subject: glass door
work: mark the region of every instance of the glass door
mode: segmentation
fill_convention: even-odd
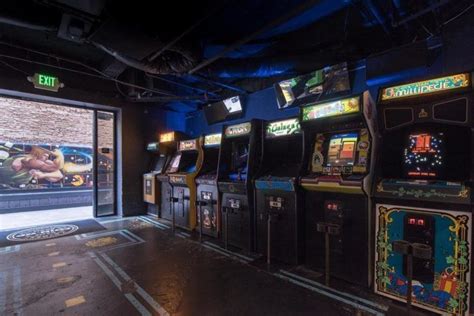
[[[95,180],[94,193],[95,191],[94,215],[98,217],[116,214],[116,126],[115,112],[95,111],[95,117],[94,121],[95,125],[94,145],[96,153],[94,160],[94,174]]]

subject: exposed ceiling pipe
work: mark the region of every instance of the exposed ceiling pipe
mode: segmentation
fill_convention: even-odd
[[[186,72],[194,64],[192,57],[181,52],[177,52],[182,55],[182,60],[179,62],[175,61],[171,61],[167,63],[161,62],[163,63],[156,62],[152,63],[148,62],[143,62],[127,56],[125,56],[120,53],[116,51],[106,47],[99,43],[91,41],[92,44],[103,51],[112,56],[124,64],[133,68],[149,73],[157,75],[172,74],[178,75]]]
[[[36,24],[9,17],[4,16],[0,16],[0,23],[16,26],[33,30],[49,32],[57,32],[58,28],[53,26],[49,26]]]
[[[52,7],[58,9],[64,13],[68,13],[73,16],[78,17],[84,20],[88,21],[92,23],[100,21],[99,17],[104,8],[106,0],[85,0],[77,1],[39,0],[35,0],[45,6]],[[65,3],[71,3],[69,5]]]
[[[306,1],[287,13],[273,20],[254,32],[247,36],[241,39],[226,47],[215,56],[203,61],[188,72],[190,75],[208,66],[223,57],[228,53],[238,48],[248,42],[256,38],[260,35],[285,22],[304,11],[317,4],[322,0],[310,0]]]
[[[397,27],[411,21],[416,19],[421,16],[434,10],[450,2],[452,0],[440,0],[440,1],[429,6],[397,22],[394,22],[394,27]]]
[[[141,97],[129,98],[130,101],[140,103],[166,102],[179,101],[201,101],[205,102],[214,101],[214,99],[211,100],[206,98],[202,96],[186,96],[170,97],[162,96],[164,97],[157,96],[155,97]],[[221,98],[217,99],[215,100],[221,100],[219,99]]]
[[[150,56],[148,59],[150,62],[154,60],[158,57],[164,52],[170,49],[171,48],[184,37],[190,33],[199,26],[210,17],[225,6],[229,0],[225,0],[227,1],[223,1],[223,3],[221,6],[217,6],[213,9],[209,10],[207,14],[197,21],[182,33],[165,45],[159,50]]]
[[[219,97],[218,95],[212,92],[202,89],[186,84],[165,78],[161,76],[152,75],[147,73],[145,73],[146,76],[150,78],[152,78],[169,83],[173,85],[182,87],[186,89],[195,90],[193,91],[204,93],[210,95],[210,96]]]
[[[190,79],[196,80],[207,83],[211,85],[218,86],[226,89],[229,90],[235,91],[239,93],[245,94],[248,92],[244,89],[236,86],[211,79],[202,76],[196,75],[189,75]]]
[[[371,14],[377,21],[383,29],[384,31],[387,35],[391,35],[391,32],[389,28],[386,24],[382,14],[377,6],[373,2],[373,0],[364,0],[363,2],[370,12]]]
[[[103,76],[98,74],[95,74],[75,69],[54,65],[47,63],[40,62],[29,59],[4,54],[0,54],[0,57],[6,58],[23,62],[44,66],[48,67],[67,71],[87,76],[98,78],[104,80],[114,81],[115,82],[125,86],[134,87],[142,90],[160,94],[170,96],[174,96],[174,95],[164,91],[156,89],[150,89],[142,86],[129,83],[121,80]]]

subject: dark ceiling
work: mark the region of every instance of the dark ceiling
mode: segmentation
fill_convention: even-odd
[[[38,64],[115,83],[116,91],[132,102],[145,102],[159,106],[174,104],[185,104],[184,111],[191,111],[207,103],[237,94],[252,92],[269,86],[275,81],[343,61],[353,62],[395,47],[439,36],[446,24],[462,15],[474,6],[472,0],[250,0],[165,1],[49,0],[12,1],[0,1],[0,66],[25,72],[25,64]]]

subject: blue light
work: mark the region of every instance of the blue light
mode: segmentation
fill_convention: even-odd
[[[271,30],[266,32],[257,38],[264,39],[292,32],[307,26],[313,23],[342,9],[350,4],[351,0],[340,0],[336,1],[332,0],[326,0],[320,2],[311,8],[305,11],[301,14],[293,18],[286,22]]]
[[[425,67],[421,67],[417,68],[414,68],[407,70],[381,76],[366,80],[367,86],[381,86],[389,84],[395,84],[398,82],[405,81],[409,79],[411,80],[415,80],[415,78],[420,77],[426,76],[428,73],[428,69]]]
[[[294,68],[292,63],[279,63],[277,64],[273,64],[261,65],[257,68],[253,69],[229,70],[224,70],[216,74],[221,78],[266,78],[276,76],[287,75],[291,74]]]

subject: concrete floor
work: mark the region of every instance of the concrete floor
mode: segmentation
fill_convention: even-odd
[[[9,230],[19,228],[35,226],[53,223],[75,221],[93,218],[93,206],[85,206],[83,207],[65,208],[48,210],[34,211],[0,214],[0,230]]]
[[[394,307],[384,300],[362,301],[356,296],[326,289],[303,279],[297,279],[279,270],[262,268],[252,256],[228,252],[208,242],[202,244],[192,239],[184,232],[173,233],[165,223],[149,217],[137,217],[125,219],[101,219],[102,224],[109,230],[0,248],[0,315],[210,315],[404,315],[399,305]]]

